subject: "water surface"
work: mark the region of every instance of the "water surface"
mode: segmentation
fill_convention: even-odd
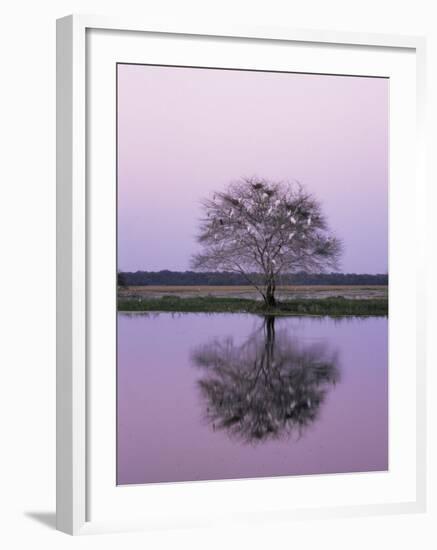
[[[118,423],[117,476],[119,484],[218,479],[386,470],[388,466],[387,335],[387,319],[375,317],[336,319],[312,317],[264,318],[252,315],[226,314],[128,314],[118,313]]]

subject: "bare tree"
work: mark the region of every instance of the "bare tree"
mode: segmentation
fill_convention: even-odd
[[[285,272],[291,273],[299,271],[320,272],[328,268],[337,269],[341,250],[341,243],[330,232],[318,201],[299,184],[280,183],[250,178],[246,178],[229,185],[226,191],[214,193],[213,198],[203,201],[204,214],[201,223],[198,241],[203,247],[203,251],[192,258],[192,268],[206,270],[220,270],[241,273],[261,294],[267,307],[276,306],[275,293],[279,275]]]

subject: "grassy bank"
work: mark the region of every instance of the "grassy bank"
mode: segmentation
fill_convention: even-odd
[[[188,297],[170,296],[165,296],[157,298],[118,298],[118,311],[171,312],[238,313],[247,313],[277,315],[298,315],[363,316],[384,316],[388,314],[388,299],[348,299],[339,297],[318,299],[301,299],[282,301],[273,309],[267,309],[261,301],[248,299],[205,296]]]

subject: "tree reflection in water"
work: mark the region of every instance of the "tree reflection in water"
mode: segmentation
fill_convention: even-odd
[[[316,420],[328,388],[339,380],[339,370],[337,366],[337,353],[321,343],[309,344],[300,342],[290,336],[287,330],[275,330],[275,318],[267,315],[260,329],[251,334],[242,345],[235,345],[232,338],[212,341],[192,352],[193,363],[204,370],[204,377],[198,382],[203,396],[206,401],[206,419],[216,429],[226,430],[228,434],[248,443],[254,443],[279,438],[295,433],[301,435],[303,430]]]

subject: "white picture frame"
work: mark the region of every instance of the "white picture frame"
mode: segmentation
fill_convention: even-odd
[[[382,51],[410,52],[414,57],[416,71],[409,83],[417,98],[414,141],[417,153],[411,165],[415,171],[416,212],[425,204],[425,182],[423,132],[424,106],[425,40],[418,37],[262,28],[186,28],[156,27],[137,21],[91,16],[72,15],[57,21],[57,413],[57,529],[70,534],[82,534],[99,531],[121,530],[162,525],[206,525],[210,520],[200,516],[195,504],[189,503],[178,521],[176,504],[172,514],[133,513],[124,517],[117,517],[116,507],[101,513],[96,522],[90,513],[90,490],[94,469],[90,449],[97,430],[89,430],[89,412],[92,408],[95,394],[90,392],[90,358],[93,353],[90,327],[93,323],[90,307],[94,287],[90,270],[90,230],[96,206],[91,207],[89,182],[91,177],[89,158],[91,140],[87,132],[87,120],[93,105],[89,95],[88,83],[90,70],[87,33],[94,30],[108,32],[136,32],[135,36],[152,35],[164,43],[174,37],[205,37],[244,42],[250,46],[252,40],[266,44],[313,44],[320,48],[334,45],[339,48],[378,48]],[[413,426],[415,439],[414,460],[414,497],[403,499],[328,506],[324,503],[312,508],[294,506],[273,509],[252,508],[236,519],[255,519],[261,516],[275,519],[424,511],[426,499],[425,429],[426,419],[425,386],[425,253],[420,238],[424,233],[424,221],[416,217],[416,255],[415,278],[416,294],[408,306],[414,314],[416,407]],[[246,485],[231,481],[221,485],[198,482],[192,490],[199,499],[209,498],[214,490],[224,492],[232,490],[236,499],[248,487],[246,498],[255,490],[252,479]],[[168,487],[156,486],[146,498],[156,499],[158,509],[160,499],[170,495]],[[178,484],[176,502],[190,489],[191,484]],[[256,491],[277,491],[280,478],[271,487],[256,485]],[[399,210],[405,202],[397,201],[394,206]],[[94,444],[106,449],[102,440]],[[226,513],[220,521],[230,521]],[[115,163],[107,168],[115,171]],[[130,491],[142,491],[134,486]],[[102,395],[102,407],[106,406]]]

